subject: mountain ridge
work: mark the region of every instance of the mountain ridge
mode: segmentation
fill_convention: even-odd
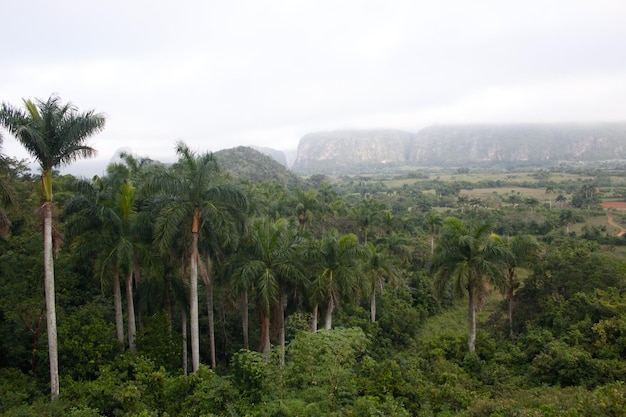
[[[586,162],[619,159],[626,159],[626,122],[610,123],[480,124],[435,125],[426,127],[415,133],[391,129],[352,130],[348,129],[308,133],[301,138],[292,171],[303,174],[346,172],[353,168],[376,169],[390,165],[433,165],[456,166],[461,165],[526,162],[533,163],[556,163],[560,161],[581,161]]]

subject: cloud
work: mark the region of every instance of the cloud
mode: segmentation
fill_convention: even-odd
[[[60,0],[52,4],[28,0],[6,4],[5,32],[21,34],[5,44],[5,58],[0,66],[0,98],[20,106],[22,98],[47,98],[53,91],[83,109],[96,109],[107,114],[107,129],[91,141],[107,160],[118,147],[129,146],[139,154],[158,158],[173,157],[173,143],[183,139],[195,148],[213,150],[247,144],[294,149],[300,137],[310,131],[352,127],[356,128],[387,127],[415,131],[428,123],[607,120],[623,119],[626,60],[622,50],[626,40],[626,3],[617,0],[524,2],[442,0],[438,2],[363,0],[288,0],[209,2],[187,0],[178,2],[153,1],[84,3],[76,0]],[[7,137],[4,152],[18,152]],[[29,30],[24,30],[23,21],[29,21]]]

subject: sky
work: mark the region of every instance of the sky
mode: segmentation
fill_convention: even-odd
[[[90,176],[103,168],[118,149],[124,148],[137,155],[163,161],[175,161],[174,144],[181,139],[197,152],[216,151],[241,145],[263,146],[294,152],[301,137],[310,132],[343,129],[393,128],[414,132],[428,125],[453,123],[586,122],[626,121],[626,3],[622,0],[471,0],[256,0],[172,0],[22,0],[4,2],[0,7],[4,37],[0,62],[0,101],[20,107],[23,99],[45,99],[55,94],[81,111],[94,110],[107,116],[106,128],[87,142],[99,151],[97,159],[79,162],[63,171]],[[22,147],[4,130],[3,154],[19,158],[28,157]]]

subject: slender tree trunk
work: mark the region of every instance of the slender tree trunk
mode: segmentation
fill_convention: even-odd
[[[243,339],[244,349],[249,350],[249,325],[248,302],[248,291],[245,289],[241,298],[241,303],[240,307],[241,309],[242,325]]]
[[[216,369],[216,360],[214,328],[214,312],[213,295],[211,263],[210,256],[207,255],[206,260],[206,265],[199,263],[202,278],[205,285],[206,293],[207,311],[208,317],[209,337],[211,361],[211,368]]]
[[[371,295],[370,306],[371,317],[371,321],[373,324],[376,320],[376,289],[374,288]]]
[[[200,363],[199,358],[199,327],[198,304],[198,238],[198,233],[192,233],[192,240],[190,266],[190,322],[192,367],[192,371],[194,372],[198,371]]]
[[[125,284],[126,289],[127,307],[128,334],[129,350],[134,353],[136,352],[135,340],[136,332],[136,327],[134,306],[133,289],[133,273],[131,269],[127,274]]]
[[[325,321],[325,330],[329,330],[332,329],[332,316],[335,308],[334,297],[330,296],[332,297],[329,297],[328,304],[326,312]]]
[[[431,255],[434,254],[434,235],[431,235],[430,239],[431,247]]]
[[[188,322],[186,310],[184,307],[181,314],[182,340],[182,366],[185,377],[188,375],[188,335],[187,322]]]
[[[319,304],[316,303],[313,308],[313,312],[312,316],[311,331],[314,333],[316,333],[318,329],[318,320]]]
[[[136,290],[139,286],[141,278],[141,269],[137,258],[133,253],[133,285]],[[143,329],[143,320],[142,309],[140,308],[136,314],[136,323],[138,323],[139,329]]]
[[[510,286],[507,290],[508,306],[508,313],[510,332],[510,338],[514,340],[513,323],[514,298],[513,290]]]
[[[167,293],[166,307],[167,311],[168,329],[170,336],[172,335],[173,327],[173,315],[172,294],[173,292],[171,275],[167,272],[165,278],[166,279]]]
[[[211,356],[211,366],[214,370],[216,367],[216,355],[214,319],[214,311],[212,276],[212,266],[210,257],[207,254],[207,271],[208,275],[207,296],[208,321],[209,329],[210,354]]]
[[[514,339],[513,323],[514,301],[514,291],[515,273],[515,269],[509,269],[508,272],[507,301],[508,299],[508,314],[510,333],[510,338]]]
[[[285,307],[283,297],[281,294],[278,305],[279,309],[279,341],[280,347],[279,358],[279,362],[280,366],[285,366],[285,347],[286,343],[285,338],[285,317],[284,313]]]
[[[182,347],[182,366],[185,377],[188,375],[188,332],[187,325],[188,321],[186,305],[181,306],[181,325]],[[186,265],[185,258],[186,257],[182,256],[181,263],[181,280],[184,288],[187,284],[186,275]]]
[[[119,271],[117,266],[115,264],[113,274],[113,285],[114,305],[115,315],[116,331],[117,339],[123,346],[124,342],[124,325],[123,316],[122,299],[119,276]]]
[[[261,342],[262,346],[261,350],[267,361],[269,359],[269,355],[271,350],[270,333],[270,317],[268,312],[262,312],[262,321],[261,338]]]
[[[468,342],[469,352],[475,352],[476,327],[475,306],[475,299],[474,288],[470,285],[468,289],[468,299],[469,297],[468,306]]]
[[[60,395],[58,354],[55,292],[53,250],[52,233],[52,202],[48,201],[44,203],[44,279],[46,310],[46,321],[47,329],[50,370],[51,398],[54,402]]]

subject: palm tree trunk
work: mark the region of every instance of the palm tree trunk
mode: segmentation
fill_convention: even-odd
[[[205,285],[206,292],[207,312],[208,316],[209,336],[211,363],[211,368],[216,369],[216,363],[215,341],[214,324],[214,315],[213,292],[211,273],[211,261],[210,256],[207,255],[206,260],[206,266],[200,262],[199,265],[203,281]]]
[[[318,329],[318,318],[319,304],[316,303],[313,309],[311,328],[312,333],[316,333]]]
[[[510,285],[507,289],[508,309],[508,313],[510,332],[510,339],[514,339],[513,325],[513,321],[514,299],[514,293],[512,285]]]
[[[183,305],[181,308],[181,326],[182,348],[182,366],[184,375],[187,376],[188,374],[188,333],[187,324],[188,320],[187,315],[187,306]],[[180,271],[183,287],[185,287],[187,283],[186,276],[186,265],[185,258],[183,255],[181,258],[181,267]]]
[[[167,299],[166,303],[168,326],[168,330],[171,337],[173,328],[173,316],[172,295],[173,291],[172,286],[172,280],[170,274],[167,272],[165,277],[167,290]]]
[[[139,287],[141,276],[141,269],[137,257],[133,253],[133,283],[135,290]],[[136,322],[139,326],[139,330],[143,329],[143,322],[142,309],[140,308],[137,313]]]
[[[469,352],[475,352],[476,327],[475,306],[475,299],[474,288],[470,285],[468,289],[468,344]]]
[[[52,235],[52,202],[47,200],[44,204],[44,277],[46,312],[46,318],[48,341],[50,369],[51,398],[54,402],[60,395],[58,354],[56,312],[54,274],[53,248]]]
[[[280,308],[279,315],[279,341],[280,347],[279,358],[279,362],[280,366],[285,366],[285,343],[286,345],[285,336],[285,316],[284,312],[285,308],[284,301],[282,295],[280,295],[280,299],[278,305],[279,310]]]
[[[187,317],[186,310],[183,306],[181,316],[181,324],[182,332],[181,330],[182,342],[182,366],[185,377],[188,375],[188,344]]]
[[[325,330],[329,330],[332,329],[332,316],[335,308],[334,297],[329,297],[329,298],[325,319]]]
[[[271,350],[270,333],[270,317],[268,312],[262,312],[262,317],[261,342],[262,346],[261,350],[266,360],[269,360],[269,355]]]
[[[244,290],[241,300],[241,304],[240,308],[241,308],[242,323],[243,339],[244,349],[249,350],[249,329],[248,298],[248,294],[247,290]]]
[[[199,327],[198,304],[198,290],[197,286],[198,274],[198,233],[192,233],[192,240],[190,266],[190,322],[192,367],[192,371],[194,372],[198,371],[200,362],[199,359]]]
[[[370,306],[371,317],[371,321],[373,324],[376,320],[376,289],[374,288],[371,295]]]
[[[115,265],[113,275],[113,285],[114,305],[115,315],[116,331],[117,339],[123,346],[124,342],[124,327],[123,316],[122,299],[119,276],[119,271],[117,265]]]
[[[128,336],[129,348],[131,352],[135,353],[136,351],[135,340],[136,332],[135,313],[134,309],[133,288],[133,274],[131,269],[126,276],[125,285],[126,290],[127,306]]]

